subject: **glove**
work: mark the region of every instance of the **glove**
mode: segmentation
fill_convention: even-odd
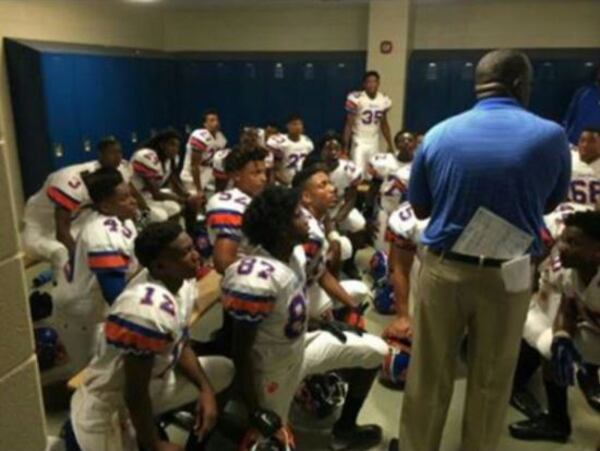
[[[582,361],[581,356],[575,347],[571,338],[566,336],[555,336],[552,342],[551,349],[551,364],[552,370],[556,378],[556,382],[562,386],[567,386],[574,385],[574,364]]]
[[[354,308],[347,307],[345,306],[339,309],[335,309],[333,313],[336,320],[347,324],[356,328],[360,329],[364,331],[365,327],[365,322],[363,316],[369,305],[368,301],[363,303]]]
[[[335,337],[342,343],[346,343],[347,338],[344,332],[351,332],[356,334],[362,337],[363,331],[356,327],[347,324],[343,322],[339,321],[331,320],[333,321],[323,321],[320,325],[320,329],[326,331],[330,333]]]

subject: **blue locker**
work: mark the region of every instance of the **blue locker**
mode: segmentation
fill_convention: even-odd
[[[299,64],[298,71],[299,69],[297,88],[297,111],[304,120],[305,126],[305,133],[312,137],[315,141],[324,133],[323,129],[328,119],[326,115],[325,108],[327,100],[323,94],[326,88],[326,67],[318,61],[314,60],[312,61],[303,61]]]
[[[75,79],[75,68],[76,58],[71,54],[46,54],[41,57],[43,90],[44,91],[49,145],[44,151],[52,155],[52,164],[46,169],[49,173],[62,167],[81,162],[84,158],[82,150],[82,138],[79,119],[76,109],[77,95],[73,88]]]
[[[239,129],[242,124],[243,113],[239,105],[239,101],[241,97],[241,83],[242,67],[243,63],[238,61],[218,61],[215,66],[216,78],[212,88],[216,94],[207,104],[212,105],[218,110],[221,123],[221,127],[223,132],[232,143],[237,141]]]
[[[239,68],[240,74],[240,88],[239,107],[241,114],[241,124],[258,126],[263,124],[265,121],[274,120],[266,117],[270,114],[264,109],[262,104],[264,99],[267,94],[266,84],[264,81],[266,74],[265,66],[259,61],[244,61]]]

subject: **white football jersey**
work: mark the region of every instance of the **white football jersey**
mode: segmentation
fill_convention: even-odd
[[[414,214],[412,207],[408,202],[404,202],[390,215],[387,226],[386,241],[393,243],[398,246],[411,250],[415,250],[420,241],[421,236],[428,224],[429,220],[418,220]]]
[[[572,169],[571,180],[568,199],[571,202],[588,206],[593,207],[600,204],[600,158],[590,164],[583,163],[580,158],[578,152],[572,152]]]
[[[70,212],[73,220],[77,218],[83,209],[90,206],[91,202],[87,188],[83,180],[82,176],[95,170],[100,166],[96,161],[92,161],[63,168],[49,175],[41,189],[27,200],[24,216],[25,222],[33,222],[48,230],[55,230],[54,208],[58,206]]]
[[[70,273],[58,278],[58,284],[55,291],[54,296],[61,309],[70,315],[97,322],[103,320],[108,306],[102,295],[96,275],[105,272],[121,272],[125,274],[133,274],[137,268],[137,264],[134,253],[134,243],[137,233],[134,223],[130,220],[122,222],[116,217],[106,216],[96,211],[92,211],[83,224],[76,242],[76,249]]]
[[[310,152],[314,149],[314,145],[311,139],[304,135],[301,135],[299,141],[292,141],[286,134],[278,134],[270,137],[267,142],[267,148],[273,152],[276,161],[280,161],[282,169],[281,173],[287,184],[290,184],[295,174],[302,169],[304,160]]]
[[[147,270],[144,270],[132,280],[110,309],[104,326],[103,343],[87,369],[83,388],[86,392],[103,401],[113,408],[119,408],[125,405],[123,397],[125,379],[123,366],[125,353],[154,356],[152,375],[152,380],[171,384],[175,379],[174,369],[187,338],[188,326],[198,293],[196,279],[186,280],[176,295],[171,293],[163,283],[152,278]]]
[[[368,178],[383,181],[391,174],[395,173],[401,166],[400,162],[391,152],[380,152],[372,156],[368,163]]]
[[[182,172],[182,176],[187,176],[191,177],[191,166],[192,154],[195,152],[201,155],[201,165],[207,167],[211,167],[213,158],[216,152],[219,150],[225,149],[227,145],[227,140],[223,134],[218,130],[214,136],[209,130],[202,128],[194,131],[191,134],[186,145],[186,152]]]
[[[340,159],[337,167],[333,171],[329,173],[329,177],[336,190],[337,202],[336,206],[332,209],[335,215],[344,202],[344,198],[346,191],[348,188],[357,186],[362,180],[363,175],[361,171],[352,160]]]
[[[554,240],[558,239],[564,228],[564,221],[566,217],[576,212],[593,210],[593,207],[589,205],[581,204],[570,202],[566,202],[561,204],[551,213],[544,216],[544,221],[546,228],[550,234],[551,238]]]
[[[387,175],[381,185],[380,190],[380,196],[379,201],[380,205],[385,211],[389,213],[395,210],[403,200],[405,200],[409,182],[412,163],[407,163],[399,162],[398,169],[394,172]]]
[[[302,245],[306,258],[306,271],[307,285],[309,286],[316,282],[323,274],[326,268],[326,261],[329,248],[329,244],[325,234],[325,229],[322,223],[317,220],[307,209],[302,208],[302,212],[307,220],[309,228],[309,236],[308,241]]]
[[[131,164],[133,171],[133,175],[131,181],[134,186],[140,193],[147,192],[145,180],[152,180],[158,183],[159,187],[164,187],[172,175],[177,169],[178,160],[168,160],[163,164],[160,160],[158,154],[152,149],[145,148],[139,150],[134,153],[131,160]]]
[[[594,331],[600,339],[600,266],[595,275],[587,286],[582,282],[579,275],[575,269],[565,269],[566,274],[562,280],[562,292],[565,297],[574,301],[576,304],[581,317],[588,327]]]
[[[392,101],[388,96],[380,92],[376,94],[375,98],[370,98],[365,91],[356,91],[351,93],[347,96],[346,103],[346,112],[356,115],[352,130],[354,141],[370,141],[378,139],[381,120],[383,116],[392,107]]]
[[[225,238],[231,240],[241,242],[240,249],[247,246],[247,241],[243,235],[242,230],[242,218],[248,206],[251,202],[252,198],[237,188],[234,188],[215,194],[210,198],[206,208],[206,213],[207,217],[206,221],[210,243],[214,245],[219,238]]]
[[[298,245],[288,265],[272,257],[265,251],[244,258],[231,265],[226,271],[221,283],[223,308],[236,320],[256,324],[256,336],[253,349],[253,362],[260,368],[268,364],[270,372],[274,366],[283,368],[290,359],[294,360],[304,352],[304,340],[307,324],[307,304],[304,293],[305,284],[304,255],[302,248]]]

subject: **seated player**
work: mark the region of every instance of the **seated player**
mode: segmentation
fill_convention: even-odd
[[[223,357],[196,357],[187,339],[187,328],[199,293],[195,277],[200,261],[191,239],[176,222],[150,224],[135,240],[135,255],[145,270],[133,279],[111,307],[104,328],[103,341],[87,370],[85,380],[71,399],[71,419],[74,436],[80,448],[86,451],[143,450],[184,450],[160,438],[155,422],[158,415],[196,402],[196,420],[190,442],[205,441],[217,420],[217,404],[214,396],[231,384],[234,371],[232,363]]]
[[[133,171],[132,184],[142,194],[143,200],[150,212],[150,218],[152,222],[161,222],[176,217],[182,212],[186,221],[186,228],[193,231],[197,213],[203,201],[201,194],[191,194],[184,188],[177,172],[181,139],[177,131],[170,129],[161,131],[144,144],[133,155],[131,160]]]
[[[246,126],[242,128],[239,138],[239,144],[236,148],[246,151],[259,148],[263,149],[267,152],[265,158],[265,165],[268,183],[271,183],[273,175],[274,159],[273,154],[262,146],[259,138],[258,129]],[[231,186],[231,182],[225,168],[225,159],[232,149],[223,149],[216,152],[213,161],[213,172],[215,180],[215,187],[217,192],[224,191]]]
[[[350,367],[355,376],[349,384],[349,392],[340,417],[333,429],[333,438],[339,449],[366,449],[379,443],[381,439],[381,428],[375,425],[357,426],[356,419],[372,384],[375,373],[388,349],[386,344],[380,338],[367,334],[360,335],[353,331],[340,332],[341,337],[322,330],[307,332],[308,307],[304,292],[306,283],[305,256],[302,245],[308,239],[309,227],[301,208],[298,192],[281,187],[269,187],[254,199],[244,214],[243,233],[256,248],[255,252],[236,262],[228,268],[222,281],[223,306],[234,319],[234,359],[243,396],[250,413],[260,408],[274,411],[287,426],[288,413],[295,393],[302,379],[309,375]],[[287,434],[282,430],[278,437],[283,441]]]
[[[43,375],[44,383],[70,376],[85,366],[93,356],[96,340],[96,329],[104,320],[108,309],[125,288],[128,276],[132,275],[137,268],[134,253],[134,240],[137,235],[133,219],[137,212],[137,204],[128,185],[116,169],[102,168],[86,176],[89,194],[93,203],[93,210],[85,220],[77,240],[72,270],[58,277],[56,287],[52,293],[54,304],[53,316],[48,321],[57,331],[69,357],[68,365],[57,370]]]
[[[572,173],[568,201],[574,203],[587,206],[592,209],[596,208],[600,209],[600,128],[590,127],[585,127],[582,132],[579,139],[576,151],[572,153]]]
[[[376,205],[376,219],[377,231],[375,241],[375,249],[387,252],[389,246],[385,241],[385,234],[389,216],[404,199],[410,176],[411,166],[415,148],[415,139],[412,133],[405,131],[401,131],[394,137],[394,143],[397,151],[395,155],[391,153],[379,153],[373,156],[369,162],[368,175],[372,180],[370,185],[368,205]]]
[[[392,322],[384,329],[383,336],[387,338],[398,339],[412,338],[411,316],[414,309],[414,301],[417,297],[417,281],[419,267],[417,251],[421,235],[428,224],[428,220],[418,220],[415,215],[409,203],[405,202],[390,215],[386,236],[386,241],[390,243],[389,260],[389,270],[388,279],[392,286],[394,312],[396,316]]]
[[[280,184],[286,186],[290,185],[295,174],[302,168],[304,160],[313,150],[314,146],[312,141],[308,136],[304,135],[304,123],[300,116],[296,115],[291,115],[286,122],[287,134],[276,134],[270,137],[266,143],[267,148],[274,154],[275,160],[275,180]]]
[[[207,205],[207,226],[210,242],[213,247],[213,263],[216,271],[222,274],[243,253],[247,243],[243,236],[241,227],[243,214],[253,198],[263,190],[267,182],[265,161],[266,153],[263,149],[255,148],[246,151],[236,147],[227,157],[225,161],[225,168],[229,178],[233,184],[233,188],[215,195],[211,197]]]
[[[227,147],[227,140],[220,130],[220,120],[217,110],[209,109],[204,112],[202,116],[202,128],[193,131],[188,140],[184,162],[181,174],[181,178],[187,191],[191,193],[203,193],[207,199],[215,190],[215,181],[213,175],[213,158],[216,152]]]
[[[307,258],[307,296],[309,300],[309,317],[316,318],[327,316],[331,313],[333,305],[332,299],[353,310],[358,309],[369,293],[368,287],[361,280],[350,280],[341,282],[333,275],[328,267],[330,260],[339,260],[341,253],[340,238],[330,224],[326,225],[328,218],[328,214],[336,200],[334,187],[329,178],[326,165],[314,164],[305,168],[296,174],[293,181],[293,187],[301,192],[301,206],[309,225],[309,239],[304,245]]]
[[[574,366],[578,365],[577,379],[591,407],[600,412],[600,383],[598,379],[598,366],[600,362],[600,294],[597,289],[600,285],[600,212],[576,212],[564,218],[565,227],[558,244],[560,255],[553,266],[553,280],[562,296],[550,338],[536,343],[541,354],[550,359],[553,378],[546,377],[545,386],[548,396],[548,413],[509,426],[512,437],[527,440],[547,440],[565,442],[571,434],[571,425],[568,413],[567,392],[566,387],[574,384]]]
[[[55,275],[64,268],[75,251],[75,238],[86,212],[85,207],[89,206],[90,202],[89,195],[83,177],[99,168],[109,168],[118,169],[127,181],[130,177],[126,162],[123,161],[120,145],[114,138],[107,138],[100,141],[98,145],[98,160],[69,166],[59,170],[49,175],[41,190],[28,199],[25,207],[24,218],[23,243],[26,253],[31,257],[50,261]]]

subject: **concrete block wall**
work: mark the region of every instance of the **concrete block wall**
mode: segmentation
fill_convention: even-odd
[[[46,429],[37,362],[35,354],[31,323],[28,310],[27,293],[23,263],[23,256],[19,249],[19,237],[17,232],[16,217],[6,156],[5,144],[0,131],[0,327],[0,451],[40,451],[46,448]]]

